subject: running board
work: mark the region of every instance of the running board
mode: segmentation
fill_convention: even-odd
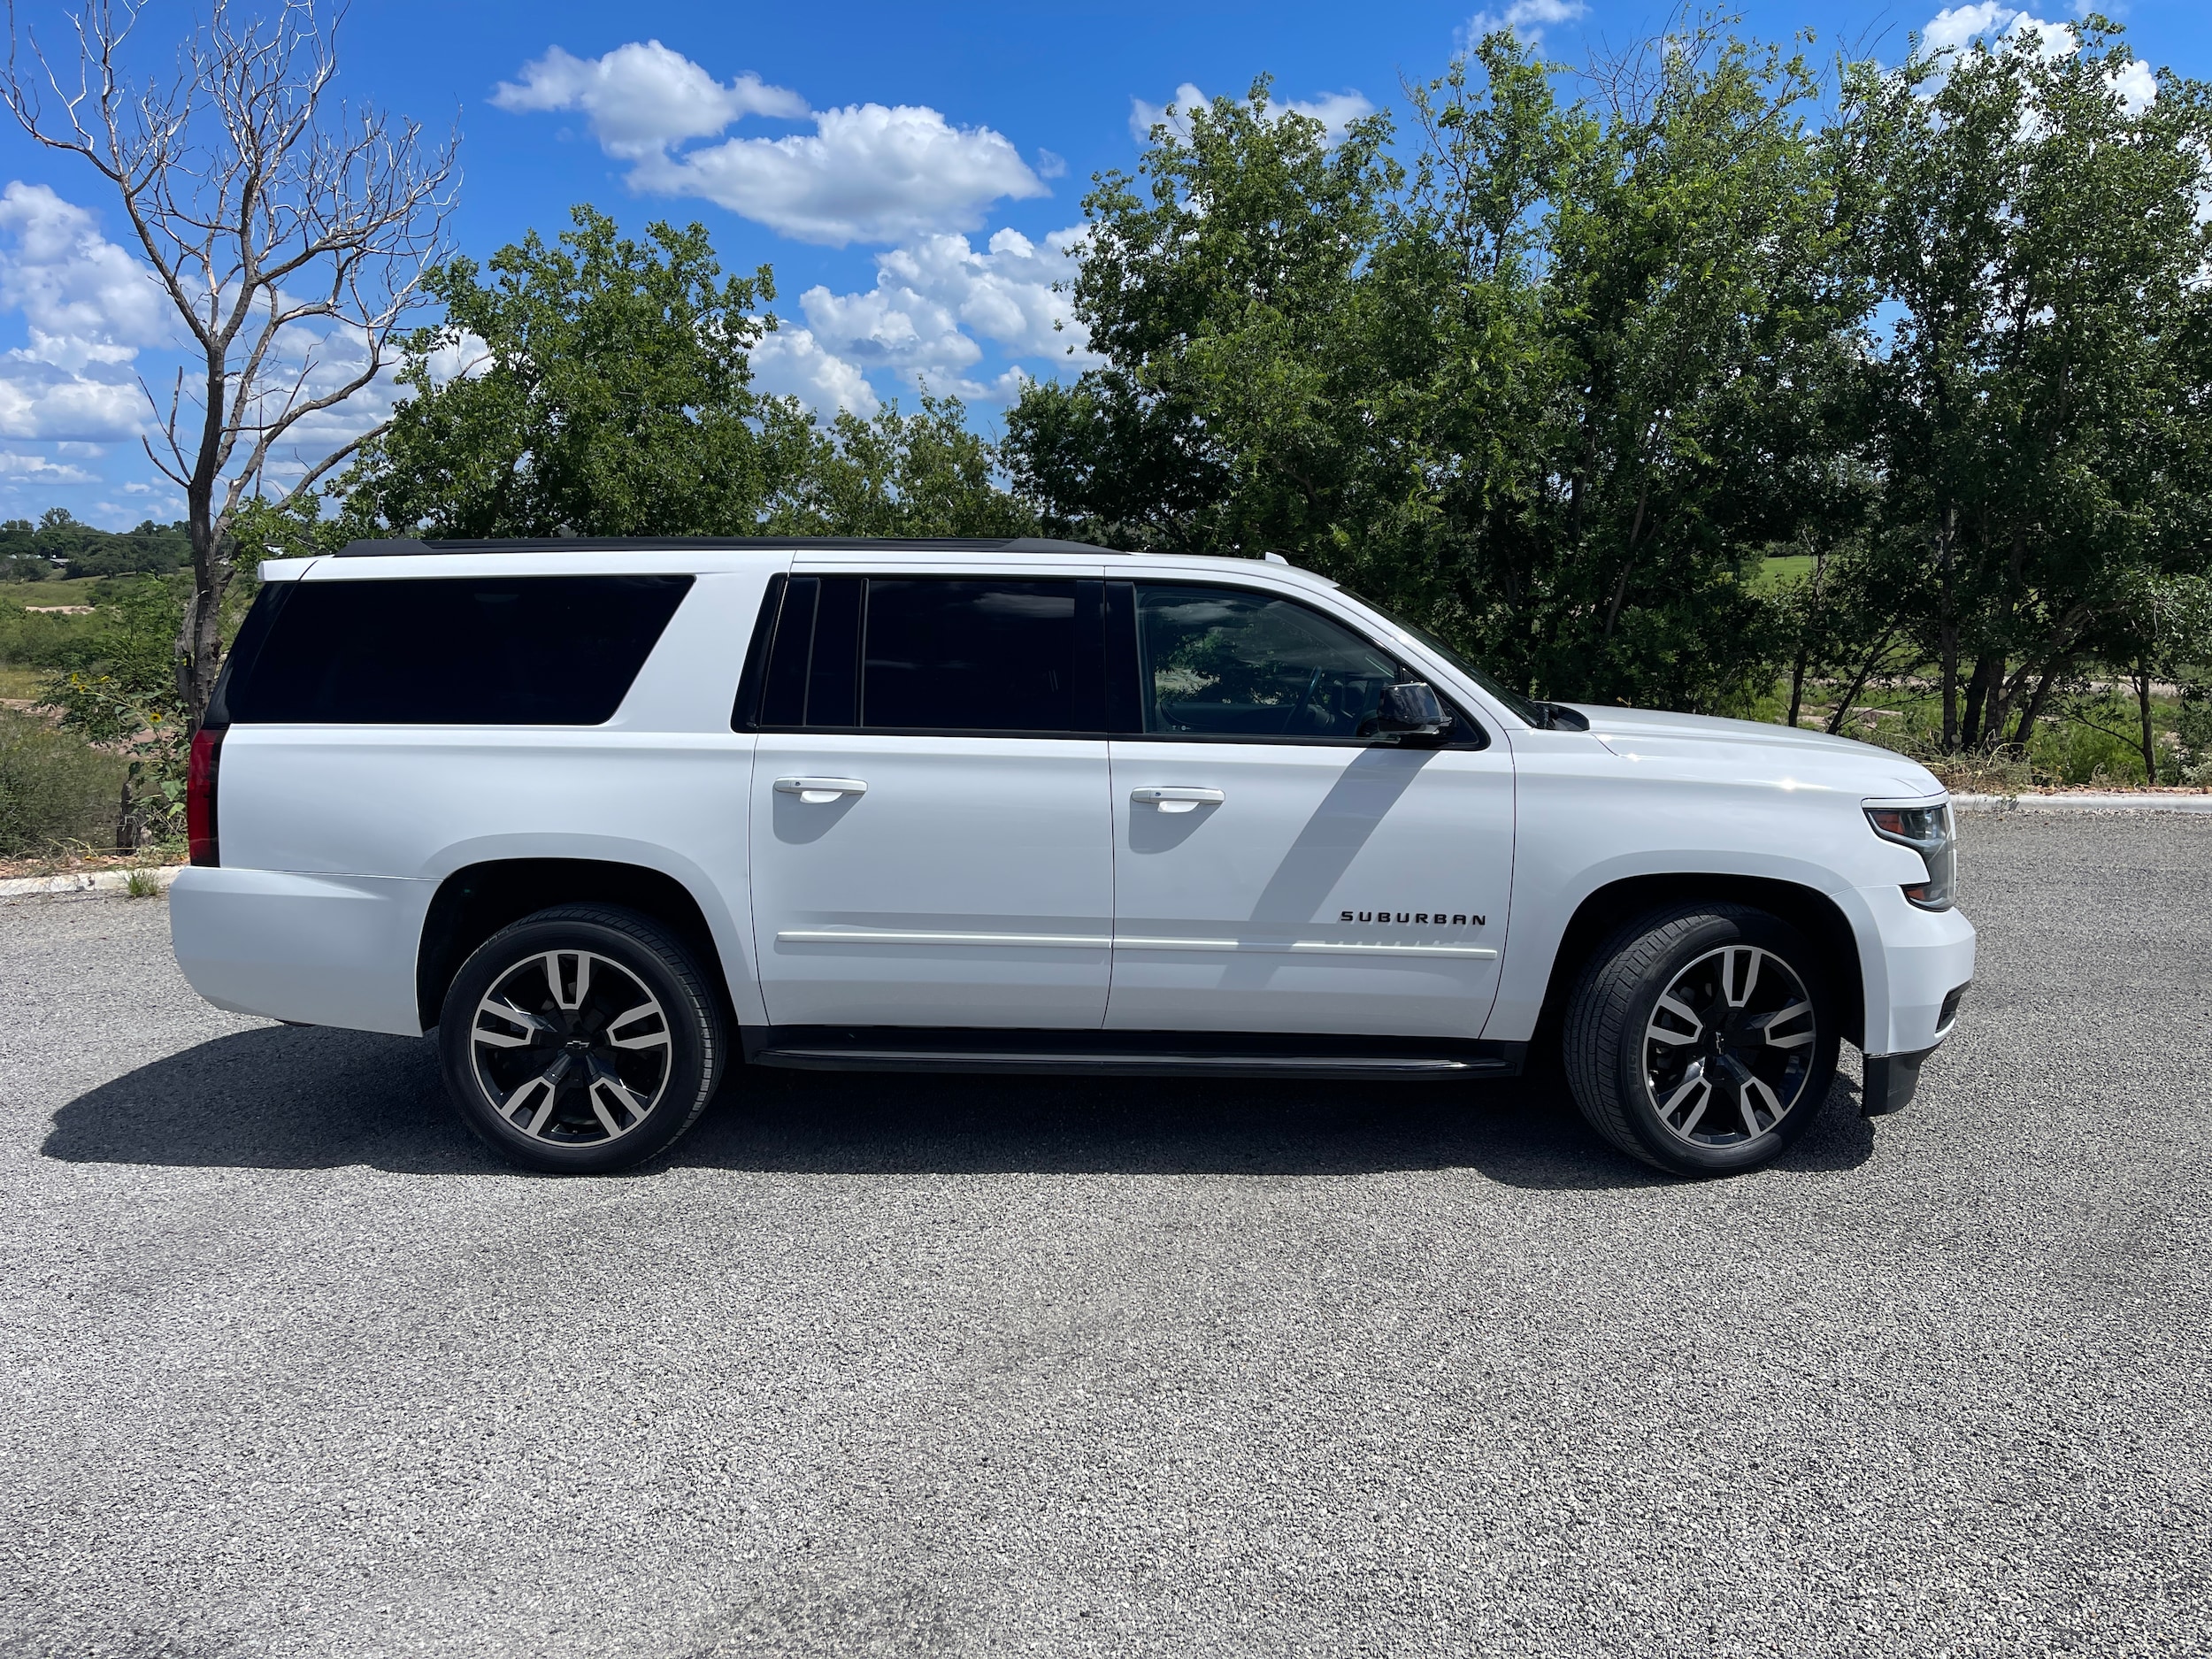
[[[780,1069],[886,1072],[1064,1074],[1174,1077],[1233,1076],[1345,1080],[1508,1078],[1519,1074],[1525,1045],[1465,1041],[1285,1036],[1265,1033],[943,1031],[784,1027],[745,1030],[747,1062]]]

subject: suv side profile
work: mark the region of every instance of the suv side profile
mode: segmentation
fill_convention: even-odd
[[[1864,1055],[1863,1110],[1901,1108],[1971,979],[1974,931],[1954,908],[1954,821],[1937,779],[1889,750],[1752,722],[1533,702],[1496,685],[1437,641],[1282,562],[1129,554],[1063,541],[733,541],[355,543],[339,555],[269,563],[192,753],[191,864],[172,888],[173,941],[184,973],[217,1006],[291,1022],[436,1037],[451,1098],[469,1127],[511,1161],[545,1171],[604,1171],[664,1151],[743,1067],[1440,1079],[1515,1076],[1536,1044],[1556,1044],[1582,1112],[1622,1152],[1686,1176],[1755,1168],[1801,1136],[1829,1093],[1844,1040]]]

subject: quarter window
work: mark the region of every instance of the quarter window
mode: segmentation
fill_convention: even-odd
[[[1381,692],[1400,676],[1396,664],[1350,630],[1294,601],[1252,590],[1147,585],[1138,588],[1137,606],[1141,712],[1146,733],[1354,741],[1372,735]]]
[[[688,575],[594,575],[291,582],[264,588],[232,658],[221,693],[224,714],[240,723],[508,725],[590,726],[611,719],[693,580]]]

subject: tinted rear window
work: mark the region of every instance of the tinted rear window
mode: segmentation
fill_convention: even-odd
[[[595,726],[611,718],[692,581],[691,577],[598,575],[302,582],[264,589],[255,611],[267,609],[265,623],[243,630],[223,699],[227,718],[244,723],[509,725]]]

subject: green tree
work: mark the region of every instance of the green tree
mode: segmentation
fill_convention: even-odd
[[[1946,749],[2024,745],[2053,701],[2104,657],[2132,674],[2147,661],[2140,598],[2164,578],[2205,571],[2212,490],[2208,312],[2212,231],[2200,208],[2212,187],[2212,116],[2206,87],[2162,72],[2155,100],[2131,113],[2117,88],[2135,65],[2111,26],[2093,16],[2078,26],[2081,50],[2058,50],[2027,29],[1991,48],[1914,56],[1897,70],[1856,65],[1847,82],[1847,168],[1878,288],[1898,319],[1874,365],[1886,543],[1915,555],[1926,602],[1912,618],[1920,657],[1935,666]]]
[[[486,268],[459,258],[431,273],[425,286],[444,305],[444,321],[411,338],[400,380],[411,394],[337,487],[349,532],[444,537],[728,534],[750,531],[775,492],[812,453],[815,441],[796,408],[754,391],[749,354],[772,325],[757,309],[774,294],[766,265],[750,278],[724,277],[703,226],[651,225],[645,244],[621,237],[608,216],[579,205],[572,228],[549,245],[534,232],[495,255]]]
[[[1389,124],[1371,117],[1332,148],[1318,124],[1271,107],[1267,85],[1188,113],[1188,137],[1158,127],[1138,181],[1108,173],[1085,203],[1094,233],[1074,288],[1077,313],[1109,364],[1067,388],[1032,388],[1008,419],[1016,476],[1059,518],[1137,543],[1231,553],[1277,549],[1423,618],[1535,692],[1714,707],[1746,700],[1770,673],[1772,616],[1742,577],[1747,562],[1832,505],[1835,429],[1850,378],[1849,330],[1870,302],[1838,266],[1843,235],[1809,125],[1816,89],[1802,62],[1710,33],[1669,42],[1615,75],[1607,114],[1556,104],[1548,67],[1503,33],[1412,98],[1425,142],[1410,173],[1388,157]]]
[[[1035,511],[1002,488],[995,447],[967,426],[965,408],[956,397],[936,397],[924,392],[917,412],[902,416],[894,402],[868,419],[842,411],[826,426],[807,420],[802,427],[803,442],[787,444],[782,454],[789,470],[778,487],[762,531],[769,534],[987,537],[1035,534],[1040,526]]]
[[[1379,116],[1356,123],[1340,145],[1329,146],[1321,122],[1274,106],[1265,77],[1241,101],[1225,97],[1179,113],[1189,132],[1157,126],[1138,177],[1106,173],[1084,203],[1093,234],[1072,281],[1073,309],[1109,364],[1069,387],[1033,382],[1009,414],[1007,451],[1018,481],[1069,526],[1118,544],[1224,554],[1327,545],[1348,472],[1363,459],[1362,404],[1374,369],[1360,361],[1350,315],[1358,271],[1375,249],[1399,170],[1381,154],[1391,128]]]

